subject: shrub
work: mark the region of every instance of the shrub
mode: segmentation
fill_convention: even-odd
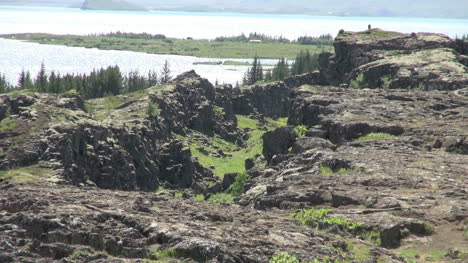
[[[235,179],[235,182],[230,186],[226,192],[231,194],[234,196],[240,196],[245,190],[244,186],[246,182],[250,179],[249,175],[246,174],[248,173],[241,173],[243,174],[239,174]]]
[[[219,204],[220,203],[233,203],[235,197],[231,194],[223,193],[219,193],[211,196],[210,197],[208,200],[208,201]]]
[[[148,102],[147,110],[147,114],[151,117],[155,117],[159,116],[160,110],[157,104],[151,101]]]
[[[270,260],[269,263],[300,263],[300,262],[295,256],[290,254],[286,252],[278,252],[280,253],[276,253]]]
[[[360,229],[362,223],[339,218],[335,217],[331,217],[327,215],[333,210],[329,209],[303,209],[298,212],[291,215],[294,219],[298,220],[301,224],[315,228],[322,227],[323,224],[328,226],[332,225],[336,225],[340,227],[344,231],[355,233]]]
[[[303,125],[298,125],[300,126],[296,126],[294,130],[298,138],[299,137],[304,137],[306,133],[307,129],[307,127]]]
[[[381,88],[384,89],[389,89],[391,82],[390,78],[387,76],[385,76],[380,79],[381,83]]]
[[[349,86],[354,89],[359,89],[367,87],[366,83],[365,82],[365,78],[363,74],[364,73],[360,73],[355,79],[351,81]]]
[[[199,194],[195,196],[194,195],[193,200],[197,201],[201,201],[205,200],[205,196],[203,194]]]

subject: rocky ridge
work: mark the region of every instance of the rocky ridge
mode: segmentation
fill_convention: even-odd
[[[146,91],[87,101],[76,95],[61,96],[28,93],[0,95],[0,262],[268,262],[277,253],[286,252],[300,260],[326,262],[411,262],[407,250],[417,254],[422,261],[463,262],[466,258],[467,207],[468,101],[467,76],[463,45],[436,34],[407,35],[373,30],[359,33],[341,32],[335,43],[335,53],[321,56],[321,71],[289,78],[285,81],[236,89],[228,85],[215,87],[192,71],[179,75],[171,84],[151,88]],[[212,142],[219,141],[240,148],[247,148],[252,129],[239,127],[239,114],[256,118],[261,124],[269,118],[288,117],[288,125],[263,133],[263,154],[246,160],[245,167],[250,177],[235,205],[190,200],[197,194],[211,195],[229,187],[235,180],[236,174],[231,174],[222,180],[214,175],[213,167],[203,167],[184,138],[199,140],[201,157],[229,156]],[[318,222],[316,228],[306,227],[290,216],[301,209],[326,209],[334,223]],[[431,61],[412,62],[415,56],[428,56],[419,52],[432,52]],[[390,82],[385,89],[378,89],[387,78]],[[349,230],[342,226],[351,222],[357,223]],[[350,89],[356,83],[368,89]],[[410,69],[410,75],[399,74]],[[218,150],[213,153],[203,148]]]

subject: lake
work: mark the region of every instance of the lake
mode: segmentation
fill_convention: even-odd
[[[366,30],[368,24],[387,30],[406,32],[437,32],[446,34],[452,37],[468,33],[468,20],[464,19],[387,18],[379,17],[319,17],[300,15],[239,14],[227,13],[167,12],[135,12],[93,11],[68,8],[49,8],[0,6],[0,34],[15,33],[33,33],[76,34],[85,35],[95,33],[105,33],[118,31],[131,32],[145,32],[155,34],[164,34],[169,37],[204,39],[212,39],[218,36],[231,36],[243,33],[258,32],[274,36],[281,36],[293,39],[303,35],[316,36],[329,33],[335,35],[341,29],[353,31]],[[177,74],[194,68],[199,74],[213,82],[218,79],[220,83],[234,83],[240,80],[248,67],[203,65],[193,65],[194,62],[207,61],[222,61],[226,59],[211,59],[166,55],[151,55],[142,53],[121,51],[112,51],[44,45],[8,40],[0,40],[0,72],[4,73],[11,82],[15,82],[21,69],[30,70],[34,75],[39,69],[40,64],[43,60],[49,71],[54,70],[63,73],[88,72],[95,68],[118,64],[124,72],[136,69],[142,72],[152,69],[159,70],[166,59],[170,62],[173,73]],[[263,61],[269,64],[273,61]]]

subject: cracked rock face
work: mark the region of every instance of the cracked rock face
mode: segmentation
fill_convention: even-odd
[[[186,200],[163,194],[158,196],[153,193],[114,191],[91,188],[80,188],[68,185],[57,186],[51,185],[13,185],[2,183],[0,194],[0,207],[2,211],[0,215],[0,243],[0,257],[7,262],[19,261],[24,262],[62,262],[66,259],[75,262],[138,262],[156,250],[173,249],[183,262],[201,262],[207,260],[211,262],[266,262],[277,251],[288,251],[302,258],[313,258],[317,255],[337,256],[337,252],[328,247],[341,239],[326,233],[317,233],[298,224],[288,217],[288,213],[283,211],[267,212],[231,205],[218,205],[207,202]],[[371,245],[365,245],[376,250],[375,254],[384,258],[391,262],[401,262],[399,258],[385,250]]]
[[[314,84],[320,84],[324,80],[333,85],[338,85],[344,83],[349,84],[361,75],[365,78],[359,85],[371,88],[441,90],[452,90],[464,88],[468,85],[468,70],[466,66],[466,54],[465,43],[451,40],[445,35],[428,33],[404,34],[373,29],[368,31],[360,32],[344,32],[338,35],[334,42],[335,52],[323,53],[320,58],[321,75]]]
[[[458,222],[468,215],[466,193],[466,179],[468,168],[468,158],[465,151],[468,127],[468,102],[461,92],[419,92],[395,90],[356,90],[325,86],[305,86],[292,90],[290,95],[291,105],[288,122],[292,125],[305,125],[313,128],[303,138],[296,138],[290,151],[276,151],[267,169],[255,176],[248,192],[241,197],[240,204],[264,210],[275,208],[287,210],[294,208],[334,207],[333,213],[344,218],[361,222],[370,228],[379,231],[384,246],[395,246],[410,233],[417,235],[425,235],[424,222],[443,225],[445,221]],[[288,141],[278,131],[269,134],[278,136],[264,139],[267,147],[269,141],[278,141],[278,146]],[[383,138],[365,139],[368,134],[385,134]]]

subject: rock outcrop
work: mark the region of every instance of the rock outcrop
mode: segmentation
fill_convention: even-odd
[[[271,152],[269,142],[290,147],[275,151],[276,156],[264,155],[273,160],[260,174],[256,170],[248,190],[240,199],[240,204],[263,210],[280,209],[288,210],[298,208],[334,207],[334,214],[342,218],[363,222],[368,228],[379,232],[383,246],[393,247],[410,234],[423,236],[429,234],[429,230],[419,231],[427,224],[443,224],[447,221],[458,222],[468,215],[465,184],[468,166],[466,151],[468,105],[463,90],[455,92],[432,92],[393,90],[358,90],[325,86],[303,86],[292,90],[288,121],[290,125],[305,125],[311,128],[305,135],[290,142],[279,129],[270,133],[264,147],[264,154]],[[459,241],[464,239],[460,231],[456,236]]]
[[[418,248],[419,258],[429,261],[467,261],[466,242],[468,147],[468,103],[466,43],[435,34],[402,34],[377,30],[356,33],[341,32],[335,42],[335,52],[320,55],[321,71],[288,78],[282,82],[238,88],[226,85],[216,87],[192,71],[180,75],[168,84],[133,93],[85,101],[78,95],[35,94],[27,91],[0,96],[0,262],[225,262],[234,263],[269,262],[273,256],[289,255],[302,262],[407,262],[394,247]],[[233,172],[228,165],[219,171],[213,166],[215,162],[232,161]],[[217,203],[234,192],[234,203]],[[299,216],[301,209],[311,209],[308,216]],[[288,117],[287,126],[281,121],[270,118]],[[216,200],[193,201],[214,196],[219,193]],[[247,160],[231,159],[234,152]]]
[[[124,103],[116,106],[115,110],[101,122],[95,120],[86,111],[83,100],[78,96],[61,97],[50,95],[19,96],[14,99],[3,95],[1,112],[4,118],[7,111],[15,127],[10,131],[2,132],[0,168],[8,169],[39,164],[56,171],[58,179],[76,184],[95,185],[101,188],[131,190],[153,190],[165,183],[180,187],[190,187],[196,183],[198,189],[204,189],[203,180],[216,180],[210,171],[201,167],[192,157],[189,150],[173,137],[172,133],[184,134],[191,130],[199,131],[209,136],[218,135],[230,141],[242,143],[242,132],[237,130],[231,104],[226,103],[216,106],[215,88],[205,79],[201,78],[192,71],[181,75],[163,89],[150,89],[147,95],[120,96]],[[232,91],[226,91],[228,98],[232,97]],[[104,98],[97,103],[106,103]],[[149,113],[149,107],[154,109]]]
[[[468,86],[468,71],[463,53],[465,44],[449,39],[446,35],[426,33],[403,34],[395,32],[383,31],[379,29],[374,29],[362,32],[341,32],[334,41],[335,52],[320,54],[320,68],[321,78],[331,85],[348,84],[355,80],[357,85],[370,88],[410,89],[433,90],[453,90]],[[321,83],[308,83],[312,85]]]

